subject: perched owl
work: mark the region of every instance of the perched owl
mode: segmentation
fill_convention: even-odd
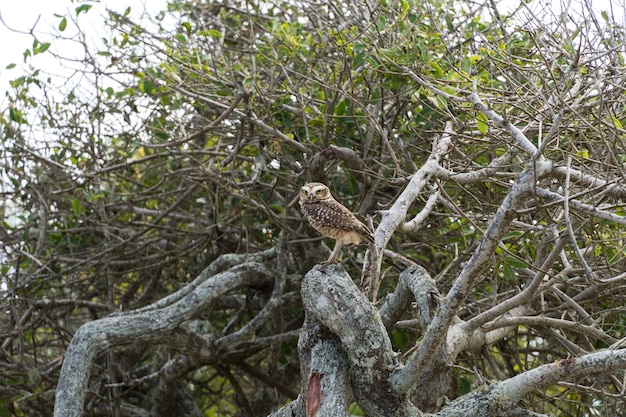
[[[311,225],[318,231],[325,236],[335,239],[336,243],[334,248],[329,258],[324,264],[328,264],[336,261],[343,245],[348,243],[357,244],[361,242],[363,238],[373,244],[374,242],[374,237],[371,231],[366,227],[355,217],[351,211],[342,205],[333,198],[328,187],[321,183],[314,182],[305,184],[301,189],[299,204],[304,215]]]

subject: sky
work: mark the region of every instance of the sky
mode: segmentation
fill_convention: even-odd
[[[3,23],[0,22],[0,87],[0,112],[4,111],[7,105],[7,101],[4,92],[8,89],[9,81],[23,75],[25,66],[23,54],[26,49],[32,48],[34,39],[30,31],[35,34],[39,42],[44,43],[52,40],[59,27],[62,17],[67,15],[68,25],[63,33],[67,36],[76,33],[76,28],[72,23],[70,17],[76,18],[75,9],[82,4],[90,4],[94,7],[86,13],[81,13],[78,18],[81,24],[93,42],[98,42],[104,32],[101,16],[105,14],[106,8],[122,13],[130,6],[131,10],[130,16],[137,22],[144,11],[155,14],[166,8],[167,0],[102,0],[98,1],[46,0],[22,0],[16,1],[0,0],[0,13]],[[57,60],[49,54],[44,53],[31,58],[33,66],[45,69],[51,73],[58,73],[61,68]],[[68,42],[61,44],[53,41],[50,50],[65,56],[80,56],[80,50],[77,42]],[[9,69],[5,68],[11,64],[16,64],[15,68]],[[77,48],[73,53],[72,48]]]

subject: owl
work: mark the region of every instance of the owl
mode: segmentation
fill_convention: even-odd
[[[302,212],[311,225],[318,231],[325,236],[332,238],[336,240],[335,246],[329,258],[324,264],[329,264],[336,261],[343,244],[358,244],[364,239],[373,244],[374,238],[373,233],[355,217],[352,212],[334,199],[328,187],[322,183],[312,182],[304,185],[300,191],[299,202]]]

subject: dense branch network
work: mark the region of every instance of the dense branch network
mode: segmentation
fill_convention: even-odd
[[[173,2],[170,10],[177,23],[170,31],[159,15],[152,30],[120,12],[107,15],[108,33],[97,51],[80,36],[85,55],[78,85],[36,71],[13,81],[9,106],[0,119],[5,137],[0,152],[3,181],[0,225],[3,317],[0,321],[2,402],[16,415],[71,415],[243,414],[261,416],[349,415],[357,405],[368,415],[557,415],[565,417],[623,410],[624,310],[625,139],[623,42],[619,24],[601,25],[593,14],[577,22],[568,11],[550,23],[524,4],[523,26],[483,2],[346,2],[235,2]],[[318,266],[328,256],[327,242],[303,220],[296,201],[299,188],[308,181],[325,182],[336,197],[375,231],[375,248],[344,248],[342,265]],[[84,7],[65,19],[79,24]],[[29,53],[43,53],[38,42]]]

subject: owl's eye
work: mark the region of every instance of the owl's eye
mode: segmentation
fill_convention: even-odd
[[[319,195],[320,195],[324,192],[323,191],[322,189],[318,189],[317,191],[316,189],[316,194]]]

